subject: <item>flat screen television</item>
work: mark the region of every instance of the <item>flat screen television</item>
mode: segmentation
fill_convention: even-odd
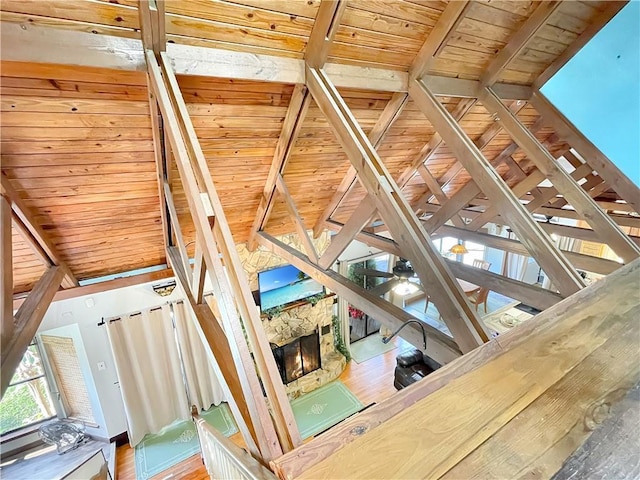
[[[265,311],[275,307],[282,306],[313,296],[324,293],[324,288],[321,284],[291,265],[287,265],[258,273],[259,289],[261,311]]]

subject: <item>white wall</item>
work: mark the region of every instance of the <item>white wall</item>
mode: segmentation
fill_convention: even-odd
[[[95,388],[95,392],[101,412],[95,412],[97,417],[103,417],[105,425],[101,426],[108,439],[126,431],[126,418],[114,364],[105,327],[96,325],[103,319],[158,306],[182,298],[178,287],[170,296],[161,297],[152,291],[152,283],[148,283],[52,303],[47,312],[39,329],[38,334],[53,329],[74,325],[78,326],[89,369]],[[106,370],[98,371],[98,362],[105,362]]]

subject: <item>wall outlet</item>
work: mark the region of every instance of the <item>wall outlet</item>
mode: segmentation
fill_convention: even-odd
[[[98,371],[102,371],[106,370],[106,366],[105,362],[99,362],[97,363]]]

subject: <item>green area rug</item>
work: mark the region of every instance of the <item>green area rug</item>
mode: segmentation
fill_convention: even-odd
[[[350,345],[351,354],[353,360],[360,364],[372,358],[379,356],[396,348],[396,346],[393,341],[387,344],[382,343],[382,337],[378,334],[374,334],[361,340],[356,341]]]
[[[305,439],[315,435],[333,426],[347,417],[361,410],[364,406],[347,387],[341,381],[337,380],[310,393],[291,401],[293,413],[302,438]]]
[[[195,426],[192,421],[180,421],[163,428],[158,434],[147,434],[144,438],[135,448],[135,457],[136,479],[141,480],[146,480],[195,454],[199,452],[200,448]],[[227,437],[234,434],[238,431],[227,404],[224,403],[218,406],[214,406],[201,414],[204,420]]]

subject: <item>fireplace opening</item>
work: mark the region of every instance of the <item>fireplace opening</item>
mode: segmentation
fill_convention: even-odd
[[[300,337],[280,347],[272,346],[272,351],[282,379],[283,383],[288,384],[301,377],[321,367],[319,334],[317,330],[309,335]]]

